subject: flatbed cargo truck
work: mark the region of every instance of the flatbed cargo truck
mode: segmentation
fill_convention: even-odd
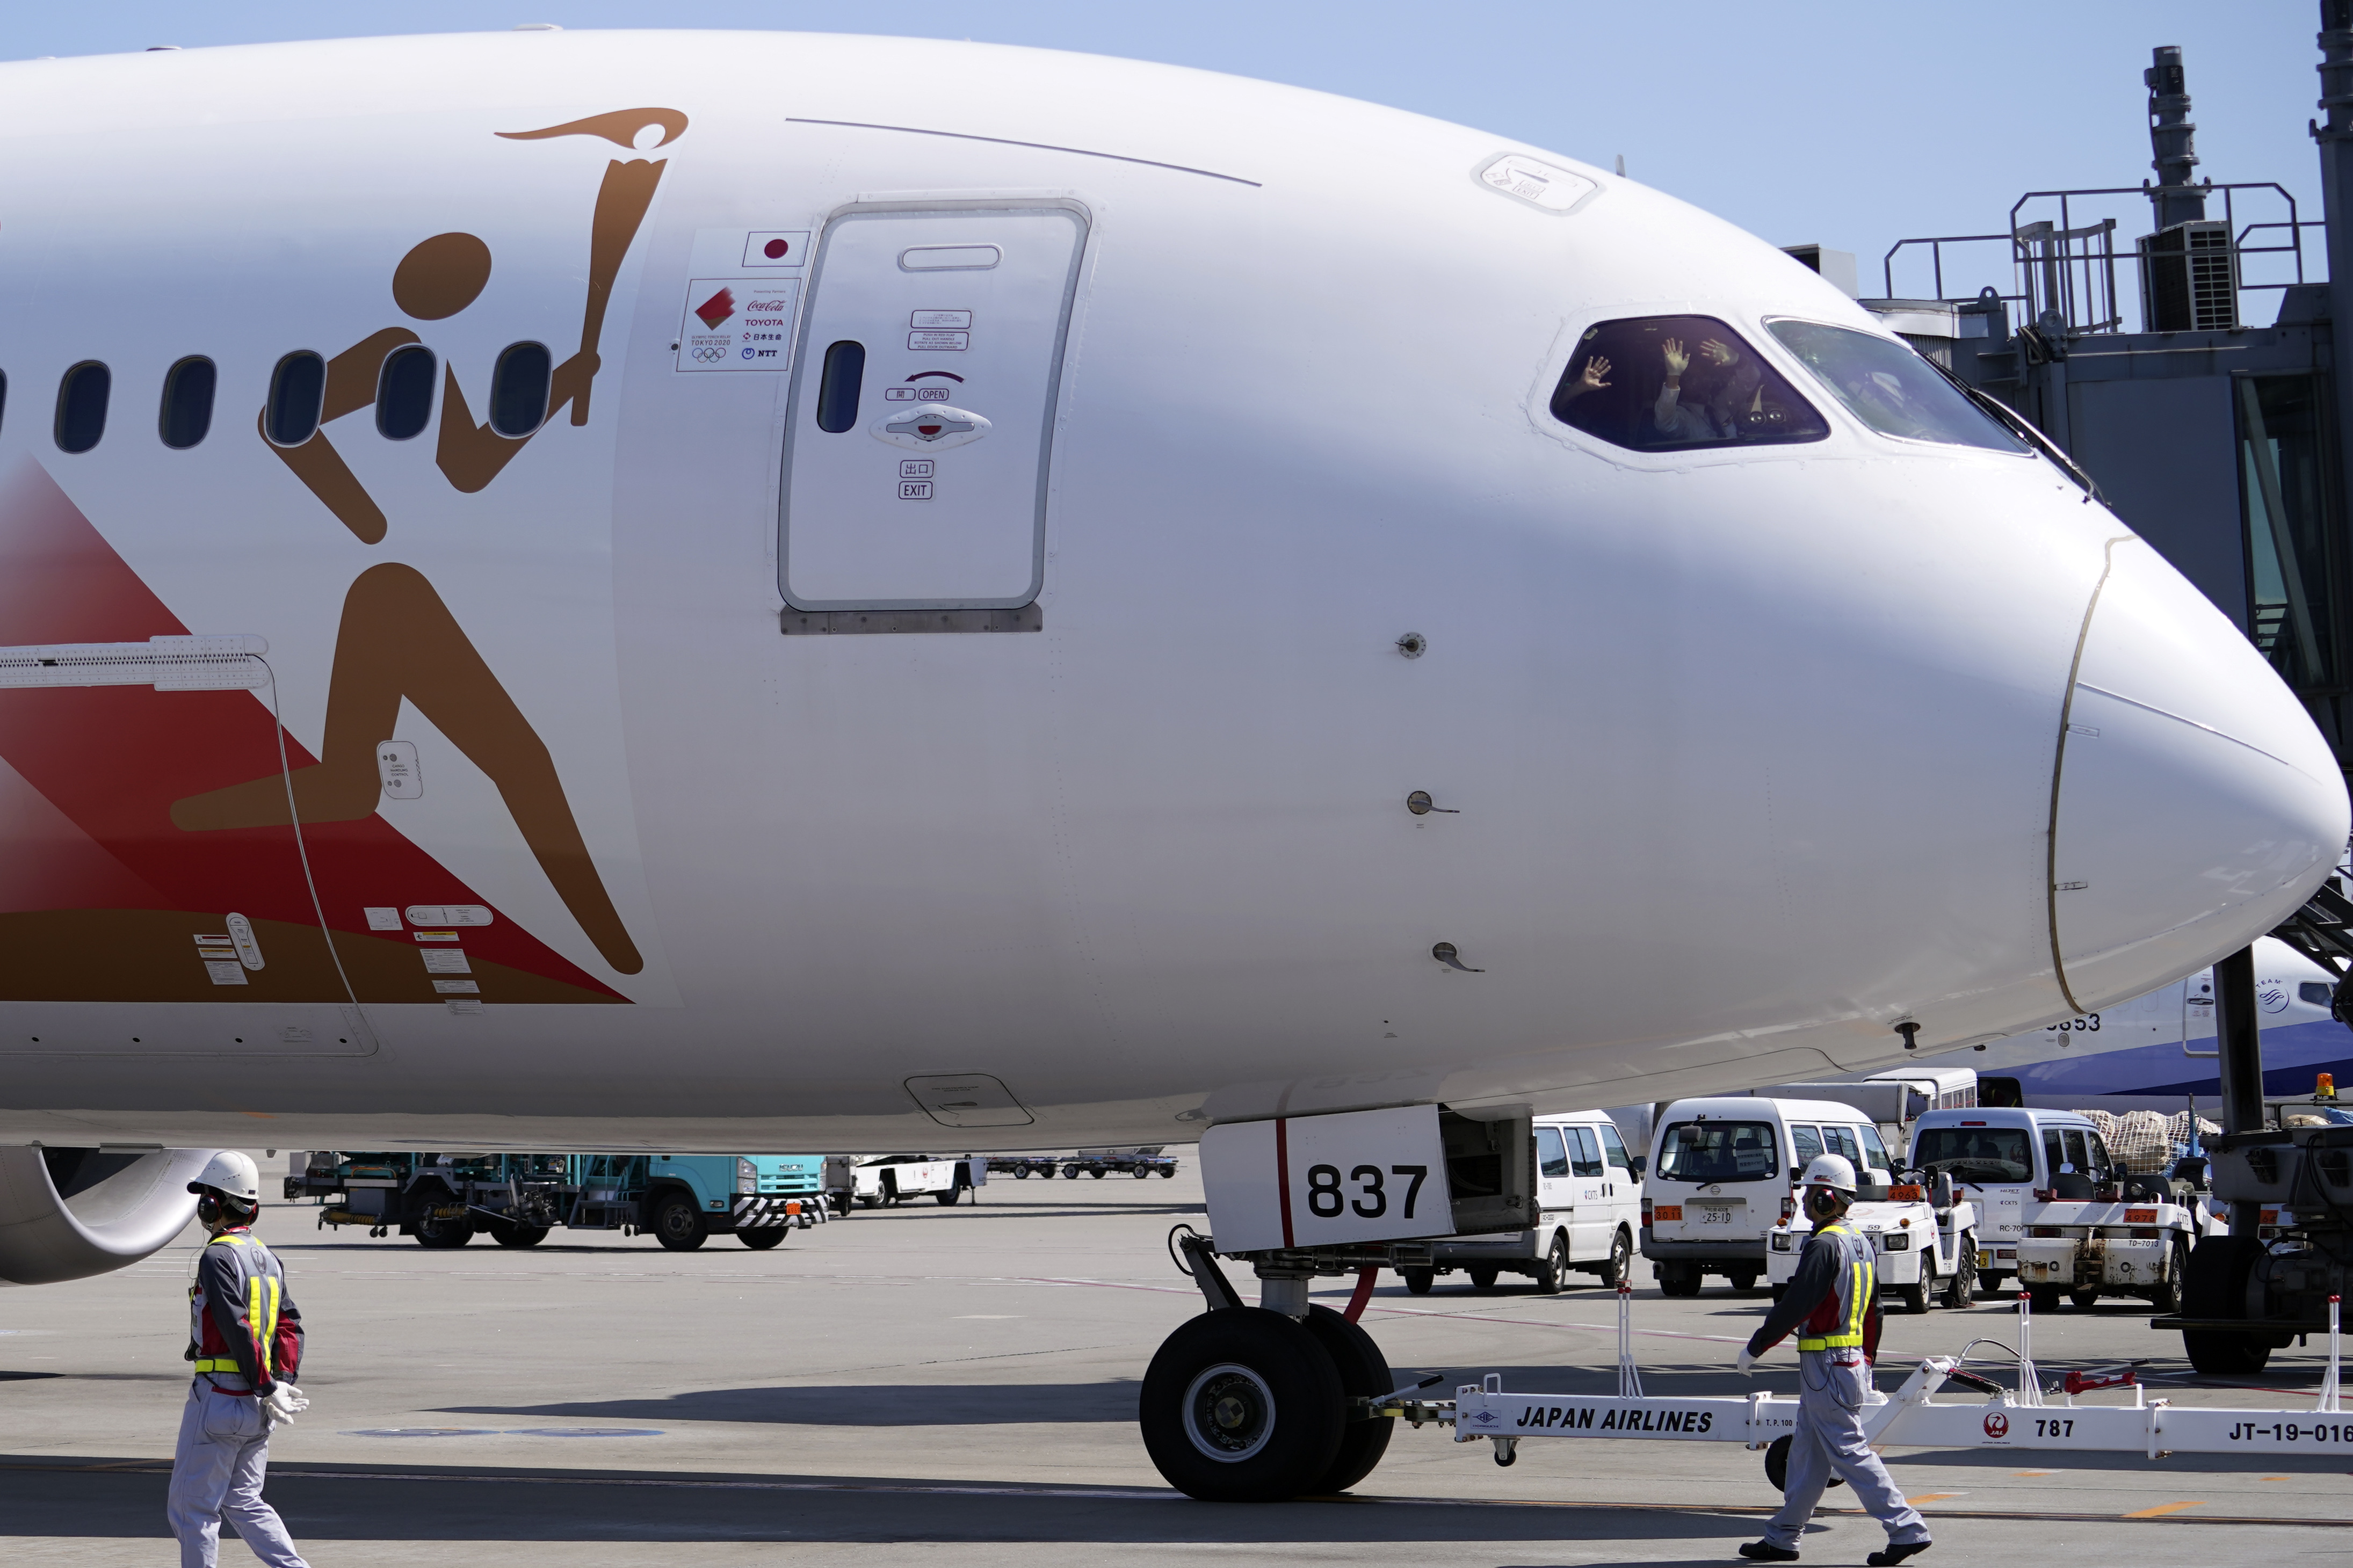
[[[754,1250],[774,1247],[791,1230],[826,1222],[820,1190],[822,1156],[760,1154],[518,1154],[312,1151],[292,1154],[282,1191],[289,1201],[317,1200],[321,1226],[363,1226],[372,1237],[396,1233],[435,1248],[462,1247],[481,1232],[506,1247],[535,1247],[555,1228],[649,1233],[669,1250],[691,1250],[713,1234],[733,1234]]]

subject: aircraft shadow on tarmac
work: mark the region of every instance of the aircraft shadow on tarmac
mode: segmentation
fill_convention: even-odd
[[[514,1405],[476,1405],[438,1407],[436,1414],[496,1416],[577,1418],[600,1423],[702,1421],[763,1424],[874,1427],[1083,1423],[1133,1423],[1136,1418],[1139,1384],[1132,1379],[1075,1384],[885,1385],[800,1385],[691,1391],[669,1396]]]
[[[297,1541],[860,1542],[1185,1543],[1651,1542],[1721,1536],[1727,1555],[1732,1542],[1756,1533],[1754,1515],[1703,1507],[1586,1508],[1570,1505],[1388,1505],[1352,1499],[1271,1505],[1214,1505],[1128,1489],[1050,1488],[818,1477],[681,1474],[614,1479],[500,1468],[406,1465],[395,1475],[379,1467],[273,1466],[268,1494]],[[0,1541],[24,1537],[163,1539],[168,1466],[155,1461],[50,1458],[0,1461]]]
[[[691,1391],[665,1396],[506,1405],[482,1404],[437,1407],[435,1414],[510,1417],[557,1417],[604,1423],[715,1422],[874,1427],[1134,1422],[1139,1384],[1134,1379],[1117,1379],[1092,1383],[896,1385],[786,1385]],[[1474,1369],[1398,1368],[1399,1382],[1438,1372],[1442,1378],[1432,1392],[1450,1397],[1454,1387],[1493,1371],[1504,1373],[1506,1388],[1530,1393],[1615,1394],[1615,1367],[1484,1365]],[[1643,1370],[1646,1391],[1654,1394],[1723,1394],[1725,1368],[1693,1366]],[[1759,1376],[1752,1387],[1794,1394],[1794,1368],[1786,1379]]]

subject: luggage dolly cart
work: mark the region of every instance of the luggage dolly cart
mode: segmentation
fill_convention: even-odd
[[[2315,1409],[2183,1406],[2148,1398],[2132,1366],[2072,1373],[2046,1391],[2031,1356],[2031,1304],[2020,1304],[2016,1390],[1963,1367],[1959,1356],[1926,1357],[1894,1394],[1875,1394],[1864,1428],[1874,1449],[1884,1446],[2142,1453],[2151,1460],[2178,1453],[2319,1453],[2353,1456],[2353,1419],[2340,1404],[2339,1301],[2329,1299],[2329,1362]],[[1642,1438],[1665,1441],[1737,1442],[1765,1453],[1767,1476],[1779,1487],[1799,1401],[1761,1392],[1740,1397],[1645,1397],[1631,1350],[1630,1289],[1619,1290],[1619,1393],[1615,1397],[1509,1394],[1496,1373],[1458,1388],[1452,1400],[1422,1398],[1419,1384],[1366,1403],[1375,1414],[1454,1427],[1454,1442],[1491,1441],[1498,1465],[1512,1465],[1521,1442],[1547,1438]],[[2079,1404],[2076,1396],[2103,1389],[2131,1392],[2131,1404]],[[1950,1383],[1977,1396],[1939,1401],[1932,1396]],[[2064,1404],[2046,1404],[2046,1392],[2062,1394]]]

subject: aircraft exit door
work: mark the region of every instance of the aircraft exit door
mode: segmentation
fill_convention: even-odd
[[[788,413],[780,554],[783,597],[804,611],[1009,608],[1029,605],[1042,585],[1046,485],[1061,363],[1088,220],[1077,210],[1043,207],[851,210],[828,226],[816,256]]]

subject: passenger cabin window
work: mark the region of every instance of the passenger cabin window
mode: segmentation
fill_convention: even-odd
[[[397,349],[386,357],[381,368],[375,403],[378,433],[392,440],[408,440],[424,431],[429,420],[435,387],[436,355],[423,345],[410,344]]]
[[[1762,1181],[1775,1176],[1779,1169],[1775,1126],[1766,1121],[1713,1121],[1677,1123],[1669,1128],[1662,1143],[1657,1174],[1665,1180],[1695,1184]]]
[[[71,454],[84,453],[97,447],[105,430],[111,388],[111,371],[100,362],[85,362],[70,368],[60,381],[55,426],[55,441],[59,450]]]
[[[315,433],[321,421],[325,384],[325,361],[311,351],[297,351],[282,357],[274,371],[265,416],[266,436],[273,444],[286,447],[302,445]]]
[[[159,419],[159,434],[164,445],[174,450],[189,449],[201,443],[208,434],[216,384],[216,370],[213,361],[202,356],[188,356],[175,363],[165,374]]]
[[[1571,1156],[1572,1172],[1575,1176],[1599,1178],[1603,1173],[1599,1146],[1592,1130],[1586,1127],[1575,1127],[1565,1130],[1575,1142],[1576,1147]]]
[[[1916,353],[1904,344],[1862,331],[1785,319],[1769,323],[1770,332],[1854,416],[1878,433],[1903,438],[2025,454],[2031,448],[1976,405]]]
[[[844,433],[856,426],[866,353],[862,344],[853,341],[840,341],[830,345],[826,353],[818,400],[817,421],[819,429],[828,433]]]
[[[1603,1122],[1599,1130],[1606,1163],[1625,1172],[1630,1180],[1632,1175],[1630,1158],[1614,1124]]]
[[[1817,1128],[1792,1124],[1788,1130],[1793,1147],[1793,1166],[1796,1171],[1800,1173],[1823,1152]]]
[[[549,350],[537,342],[519,342],[503,351],[494,370],[491,401],[491,425],[500,436],[519,439],[534,433],[546,419],[551,389],[552,361]]]
[[[1719,321],[1699,315],[1610,321],[1587,329],[1553,395],[1549,408],[1555,417],[1577,429],[1627,448],[1663,451],[1820,440],[1829,434],[1826,421],[1746,341]]]
[[[1568,1161],[1560,1129],[1546,1126],[1535,1130],[1540,1174],[1546,1177],[1567,1177],[1569,1173]]]

